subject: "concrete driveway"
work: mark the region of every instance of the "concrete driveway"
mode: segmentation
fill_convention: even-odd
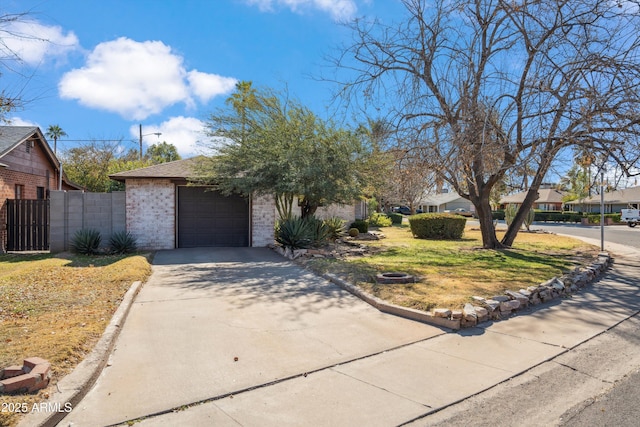
[[[158,252],[153,262],[153,274],[135,300],[108,364],[93,388],[61,424],[83,426],[105,426],[164,412],[197,402],[212,401],[266,385],[278,385],[281,381],[298,377],[422,341],[446,333],[441,329],[382,313],[331,283],[263,248],[208,248],[204,249],[183,249]],[[424,411],[422,405],[404,401],[405,406],[416,406],[409,413]],[[340,388],[340,378],[333,378],[333,387]]]

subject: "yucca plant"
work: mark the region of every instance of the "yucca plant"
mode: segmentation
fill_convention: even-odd
[[[345,227],[346,221],[338,217],[331,217],[324,220],[324,223],[327,228],[328,232],[328,239],[334,241],[341,237],[345,235],[346,231]]]
[[[74,235],[71,242],[71,250],[77,253],[87,255],[92,255],[97,253],[101,242],[101,235],[99,231],[94,229],[79,229]]]
[[[136,238],[127,231],[120,231],[112,234],[109,241],[109,245],[112,253],[121,254],[125,254],[134,252],[137,248],[137,243]]]
[[[311,229],[311,223],[298,217],[293,217],[279,221],[276,227],[275,240],[285,248],[296,249],[308,248],[312,243],[313,232]]]
[[[323,220],[312,217],[308,217],[304,220],[309,223],[310,236],[312,245],[321,245],[327,241],[330,237],[329,233],[329,229]]]

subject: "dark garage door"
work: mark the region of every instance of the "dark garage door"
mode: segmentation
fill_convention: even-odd
[[[215,191],[209,191],[203,187],[196,187],[180,186],[178,190],[178,247],[182,248],[193,247],[240,247],[249,246],[249,204],[247,199],[236,195],[224,196]]]

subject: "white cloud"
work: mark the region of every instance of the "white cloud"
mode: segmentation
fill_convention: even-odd
[[[348,19],[353,17],[357,11],[357,7],[354,0],[244,0],[250,5],[254,5],[263,11],[272,11],[279,6],[288,8],[294,12],[300,13],[305,9],[314,8],[330,14],[334,20],[339,21]]]
[[[153,114],[159,113],[165,108],[181,102],[190,107],[194,104],[192,95],[205,102],[215,96],[230,92],[234,85],[229,86],[225,77],[195,71],[189,72],[184,68],[182,57],[172,52],[171,48],[160,41],[151,41],[139,42],[123,37],[115,40],[99,44],[89,55],[84,67],[70,71],[63,76],[58,86],[61,98],[75,99],[84,106],[114,112],[126,119],[135,120],[143,120]]]
[[[60,26],[47,26],[34,21],[26,21],[10,21],[3,24],[0,28],[0,37],[3,41],[0,44],[0,51],[3,57],[14,58],[21,60],[30,65],[37,65],[43,62],[47,58],[56,58],[65,56],[69,52],[79,49],[79,40],[73,32],[67,32],[66,35]]]
[[[166,142],[174,145],[177,149],[182,158],[188,158],[200,154],[201,150],[199,149],[200,143],[205,138],[204,129],[204,123],[200,120],[195,118],[179,116],[170,118],[170,119],[157,125],[143,125],[143,135],[148,135],[143,137],[143,143],[146,147],[159,142]],[[140,130],[138,125],[130,127],[130,133],[135,140],[139,139]],[[160,137],[152,134],[158,132],[161,133]]]
[[[199,98],[203,103],[218,95],[228,93],[233,91],[238,80],[234,78],[221,76],[214,74],[208,74],[195,70],[188,72],[187,78],[193,94]]]
[[[32,121],[23,119],[19,117],[15,116],[8,119],[8,124],[12,126],[39,126],[40,125]],[[47,130],[40,128],[44,133]]]

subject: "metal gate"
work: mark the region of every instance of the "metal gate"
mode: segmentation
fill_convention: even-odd
[[[30,200],[24,199],[7,199],[7,251],[44,251],[49,250],[49,199]]]

